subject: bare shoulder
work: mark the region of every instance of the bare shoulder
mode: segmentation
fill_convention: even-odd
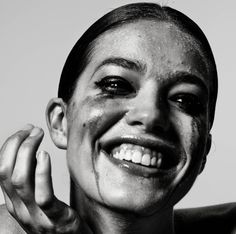
[[[183,209],[175,210],[175,225],[177,232],[182,234],[189,233],[193,234],[197,233],[206,234],[210,233],[219,234],[229,234],[236,233],[236,203],[225,203],[225,204],[203,207],[187,209]]]
[[[7,210],[5,205],[0,205],[0,233],[3,234],[26,234],[20,226],[16,221],[9,213]]]

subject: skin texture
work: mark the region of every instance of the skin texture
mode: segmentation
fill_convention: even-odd
[[[21,225],[27,233],[37,234],[42,233],[75,233],[84,228],[79,219],[77,213],[64,203],[60,201],[54,196],[51,177],[51,167],[49,155],[44,151],[39,151],[36,157],[36,152],[43,137],[43,130],[32,125],[27,125],[7,139],[0,151],[0,183],[4,196],[8,212],[13,216],[12,218],[8,213],[8,216],[3,206],[0,209],[0,215],[1,233],[21,233],[19,229],[19,224]],[[13,222],[13,217],[20,223]]]
[[[159,23],[151,21],[141,21],[137,23],[128,24],[114,30],[106,32],[98,38],[94,45],[90,62],[78,81],[75,92],[69,105],[57,98],[51,100],[47,109],[47,121],[52,139],[58,147],[67,149],[67,157],[72,183],[71,191],[72,207],[80,214],[80,219],[87,223],[95,233],[174,233],[173,205],[185,195],[202,169],[202,164],[210,148],[209,125],[208,117],[209,113],[208,103],[209,79],[208,68],[198,43],[187,34],[179,30],[176,26],[166,23]],[[149,171],[138,175],[131,169],[125,168],[124,164],[113,164],[104,146],[113,138],[120,138],[124,143],[128,137],[134,139],[140,143],[154,141],[160,146],[165,146],[172,149],[173,154],[171,159],[176,162],[172,171],[167,171],[151,177]],[[31,197],[35,208],[45,215],[47,221],[62,212],[51,213],[56,204],[48,173],[44,180],[48,186],[44,189],[36,186],[36,197]],[[32,129],[24,130],[25,135],[18,144],[17,151],[19,151],[25,139],[31,142],[31,152],[27,157],[33,157],[42,138],[41,131],[33,137],[28,137]],[[11,169],[0,168],[2,181],[14,182],[13,189],[19,190],[18,182],[14,167],[21,168],[11,164]],[[12,215],[24,226],[24,220],[20,219],[12,208]],[[43,152],[44,166],[49,167],[48,157]],[[72,214],[72,219],[65,219],[64,223],[69,225],[76,220]],[[6,147],[2,147],[0,159],[7,160],[4,153]],[[65,215],[69,208],[65,204],[60,206]],[[52,226],[63,223],[54,218]],[[67,233],[79,232],[77,227]],[[33,226],[33,220],[28,221],[28,226]],[[39,199],[43,194],[49,195],[44,197],[43,201]],[[15,153],[11,157],[13,162],[16,157]],[[33,233],[42,233],[35,228]],[[29,172],[28,177],[35,171]],[[3,190],[8,189],[3,185]],[[39,220],[35,215],[34,220]],[[6,145],[11,144],[7,140]]]
[[[150,215],[160,222],[153,224],[149,234],[158,229],[165,233],[172,233],[172,206],[188,191],[201,169],[201,164],[209,149],[208,96],[209,85],[208,70],[199,46],[189,35],[179,30],[176,26],[166,23],[159,23],[151,21],[141,21],[137,23],[128,24],[112,31],[108,31],[98,38],[93,49],[91,60],[78,81],[76,89],[69,107],[64,110],[64,116],[59,125],[67,141],[54,137],[54,142],[60,145],[62,141],[67,149],[68,164],[72,181],[72,198],[75,202],[74,206],[87,221],[92,222],[99,234],[111,230],[124,233],[129,230],[130,217],[126,217],[124,222],[120,221],[125,213],[138,215],[144,224],[151,220]],[[175,169],[170,173],[154,177],[137,176],[133,172],[113,164],[103,147],[110,139],[126,137],[147,139],[152,139],[173,148],[178,162]],[[115,81],[115,93],[111,91],[110,83],[104,88],[99,82],[103,79],[111,76],[122,77],[125,83]],[[112,58],[131,61],[138,66],[128,67],[107,60]],[[119,212],[113,213],[115,207],[124,214],[116,216]],[[114,220],[118,220],[122,225],[121,229]],[[87,209],[94,210],[88,215]],[[101,220],[105,225],[99,227]],[[179,77],[185,77],[184,81]],[[197,101],[193,101],[192,95]],[[112,221],[109,217],[115,217]],[[165,218],[165,223],[161,218]],[[109,222],[105,222],[108,217]]]

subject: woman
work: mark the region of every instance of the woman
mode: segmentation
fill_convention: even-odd
[[[27,233],[154,233],[209,233],[209,230],[220,233],[229,233],[234,229],[231,222],[225,214],[227,225],[215,224],[210,223],[208,218],[214,219],[219,213],[217,208],[213,208],[213,212],[204,217],[205,210],[178,213],[174,224],[173,207],[190,189],[197,176],[203,170],[211,144],[210,130],[213,124],[217,90],[217,74],[213,55],[207,40],[198,26],[186,16],[176,10],[149,3],[138,3],[128,5],[115,9],[94,23],[78,41],[72,50],[63,69],[59,86],[58,98],[54,98],[49,102],[46,114],[48,126],[54,144],[59,148],[66,149],[68,165],[71,178],[71,208],[54,198],[50,173],[50,159],[46,152],[40,150],[35,163],[35,155],[43,136],[43,131],[39,128],[29,125],[9,138],[2,147],[0,155],[0,164],[1,186],[5,197],[7,209],[20,224]],[[20,233],[20,227],[11,219],[11,233]],[[223,212],[227,210],[231,206],[223,206]],[[228,214],[232,217],[233,209]],[[196,223],[201,225],[196,228]]]

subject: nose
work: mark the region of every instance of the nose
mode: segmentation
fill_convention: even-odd
[[[146,89],[140,90],[136,97],[130,102],[129,109],[126,115],[126,120],[127,124],[141,128],[146,132],[151,132],[160,131],[165,132],[169,128],[168,107],[165,100],[161,96],[156,87],[152,86],[148,86]]]

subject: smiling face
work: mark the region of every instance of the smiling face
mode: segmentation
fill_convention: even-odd
[[[68,130],[67,156],[70,173],[75,187],[86,196],[111,207],[124,209],[132,211],[151,213],[164,208],[170,208],[188,191],[199,172],[202,160],[206,152],[207,137],[209,133],[208,114],[208,102],[209,78],[207,66],[199,45],[193,38],[170,23],[143,20],[135,23],[130,23],[104,33],[96,40],[90,61],[79,79],[69,107],[67,118]]]

